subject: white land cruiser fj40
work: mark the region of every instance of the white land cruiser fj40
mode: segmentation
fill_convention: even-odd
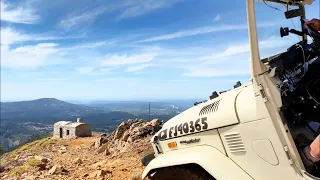
[[[260,59],[257,31],[254,0],[246,0],[247,6],[247,21],[248,25],[251,62],[251,81],[242,85],[238,83],[233,89],[219,94],[214,92],[207,101],[197,103],[191,108],[174,117],[165,123],[160,131],[155,134],[151,140],[154,152],[142,158],[142,162],[146,167],[142,175],[142,179],[160,180],[171,179],[183,179],[190,180],[194,179],[241,180],[263,179],[272,180],[300,180],[304,179],[311,180],[319,179],[320,169],[319,163],[310,167],[304,163],[301,152],[302,148],[309,144],[319,133],[320,128],[314,130],[309,124],[313,122],[320,122],[320,33],[310,27],[304,27],[305,13],[305,6],[313,4],[313,0],[264,0],[273,3],[292,7],[294,8],[285,12],[286,19],[297,17],[301,19],[301,30],[285,28],[280,29],[281,36],[292,34],[298,35],[302,40],[288,48],[287,51],[264,59]]]

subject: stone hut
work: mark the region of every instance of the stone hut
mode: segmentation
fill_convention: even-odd
[[[88,124],[82,122],[81,119],[82,118],[77,118],[77,122],[65,121],[60,121],[54,124],[53,135],[54,138],[68,138],[83,137],[87,137],[92,135],[91,128],[92,127]]]

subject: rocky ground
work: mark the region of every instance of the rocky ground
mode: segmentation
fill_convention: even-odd
[[[162,125],[161,121],[156,119],[149,122],[137,119],[135,120],[129,120],[121,123],[115,131],[111,134],[94,133],[93,137],[70,139],[59,139],[47,138],[38,140],[25,145],[11,152],[4,154],[1,158],[1,171],[0,175],[1,179],[76,179],[98,179],[123,180],[127,179],[136,180],[141,179],[141,174],[144,168],[139,159],[145,154],[152,152],[150,141],[151,135],[160,129]]]

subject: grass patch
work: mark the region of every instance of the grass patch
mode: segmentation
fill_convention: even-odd
[[[15,153],[19,153],[27,150],[39,143],[41,140],[38,140],[34,141],[30,143],[26,144],[22,146],[16,150],[15,149]]]
[[[15,167],[15,168],[11,170],[10,175],[12,177],[16,176],[20,176],[24,173],[26,172],[26,168],[23,166],[17,166],[19,167]]]
[[[39,142],[39,146],[44,147],[46,146],[55,144],[57,141],[57,139],[50,138],[46,138],[44,142],[43,140],[40,144]]]
[[[38,165],[41,164],[41,161],[34,158],[29,160],[25,162],[24,162],[23,166],[28,167],[32,166],[33,167]]]
[[[27,170],[31,167],[34,167],[42,163],[41,162],[41,161],[34,158],[33,158],[29,160],[25,162],[24,162],[22,166],[15,167],[15,168],[11,170],[10,175],[12,177],[16,176],[20,176],[24,173],[28,171]]]

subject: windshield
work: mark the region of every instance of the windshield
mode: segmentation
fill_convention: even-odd
[[[298,30],[301,31],[300,17],[296,17],[291,19],[286,19],[284,12],[287,11],[287,7],[289,10],[293,9],[297,9],[299,7],[288,7],[286,5],[267,2],[255,2],[256,8],[256,14],[258,34],[259,44],[260,57],[261,59],[272,56],[285,51],[291,46],[296,43],[302,40],[302,37],[294,34],[288,34],[290,35],[285,37],[281,38],[280,33],[280,27]],[[315,2],[311,5],[306,5],[305,7],[306,15],[306,19],[311,19],[319,17],[319,4]]]

